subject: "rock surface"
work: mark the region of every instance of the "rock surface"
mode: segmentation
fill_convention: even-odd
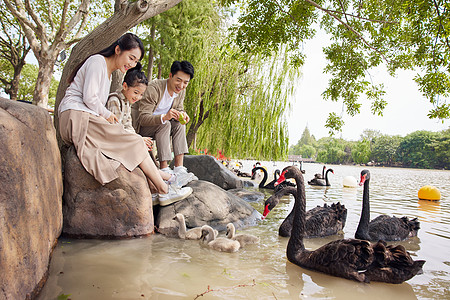
[[[62,224],[62,206],[61,199],[63,191],[63,184],[61,170],[61,160],[52,119],[46,110],[37,106],[6,99],[0,97],[0,276],[0,299],[27,299],[35,297],[47,278],[48,267],[52,251],[61,232]]]
[[[252,182],[246,180],[242,180],[238,177],[233,172],[229,170],[221,163],[214,157],[209,155],[186,155],[184,158],[184,165],[188,170],[189,172],[193,172],[199,179],[213,183],[226,190],[230,189],[241,188],[245,186],[252,186]]]
[[[265,194],[261,192],[256,191],[252,191],[248,189],[232,189],[227,191],[241,198],[246,201],[251,202],[256,202],[264,200],[265,196]]]
[[[118,169],[119,177],[111,182],[103,186],[94,179],[84,168],[79,160],[74,147],[70,146],[65,156],[65,161],[63,206],[64,222],[63,232],[69,236],[95,238],[123,238],[146,235],[153,233],[154,226],[153,211],[151,203],[151,195],[146,178],[141,169],[137,168],[131,172],[121,165]]]
[[[231,193],[226,191],[212,183],[200,180],[190,182],[187,186],[192,187],[193,193],[187,198],[168,206],[162,207],[160,209],[155,222],[158,228],[158,232],[171,237],[177,237],[178,222],[173,219],[176,213],[181,213],[185,216],[186,226],[189,228],[198,227],[207,224],[220,231],[226,230],[226,225],[230,222],[234,223],[237,228],[241,228],[256,225],[257,221],[261,219],[261,214],[245,201]]]

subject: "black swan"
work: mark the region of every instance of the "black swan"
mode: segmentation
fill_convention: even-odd
[[[370,174],[369,170],[363,170],[361,173],[361,177],[359,185],[364,185],[363,190],[363,198],[362,211],[358,227],[354,237],[372,241],[377,241],[381,239],[387,241],[397,241],[406,239],[410,237],[417,236],[417,233],[420,228],[420,222],[415,218],[409,221],[408,217],[403,217],[399,218],[394,216],[392,217],[385,215],[381,215],[369,222],[370,218],[369,184],[370,178]]]
[[[256,174],[256,171],[261,170],[263,171],[263,178],[259,184],[259,188],[271,189],[275,189],[275,185],[274,185],[278,178],[280,173],[280,170],[275,170],[274,175],[274,180],[273,180],[266,185],[266,182],[268,178],[268,174],[266,169],[262,167],[254,167],[252,170],[252,179],[254,179]],[[281,186],[277,187],[277,190],[285,186],[294,186],[296,185],[292,183],[287,181],[285,183],[284,181],[283,186]]]
[[[380,240],[376,243],[372,243],[366,240],[354,239],[344,239],[333,241],[313,251],[306,250],[303,241],[305,230],[305,210],[306,205],[304,181],[303,177],[297,168],[293,168],[290,166],[284,169],[278,181],[281,182],[287,178],[294,178],[297,185],[297,192],[298,196],[295,200],[294,209],[294,218],[292,232],[288,242],[286,254],[289,261],[301,267],[325,273],[331,275],[361,282],[379,281],[398,284],[410,279],[420,271],[425,261],[421,260],[414,261],[402,245],[392,246]]]
[[[307,238],[328,236],[336,234],[344,228],[347,216],[347,210],[344,205],[342,205],[338,202],[337,204],[333,203],[330,207],[327,203],[322,206],[318,206],[306,212],[306,229],[304,237]],[[263,213],[263,218],[265,218],[272,209],[278,204],[281,197],[287,194],[292,194],[296,199],[297,195],[297,189],[293,187],[284,187],[268,198],[264,204],[265,209]],[[283,237],[291,237],[292,224],[294,216],[293,209],[279,227],[279,235]]]
[[[328,169],[325,173],[325,179],[314,178],[309,181],[308,180],[308,184],[312,185],[323,186],[331,186],[331,185],[328,178],[328,173],[330,172],[334,174],[334,173],[333,169]],[[325,169],[325,166],[324,167]]]
[[[325,174],[326,166],[324,165],[322,169],[322,173],[316,173],[314,176],[315,179],[325,179]]]

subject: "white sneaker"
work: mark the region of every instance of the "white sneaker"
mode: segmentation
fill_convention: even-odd
[[[175,174],[171,174],[171,177],[167,180],[165,180],[166,183],[170,185],[171,184],[173,184],[177,182],[177,175]]]
[[[169,185],[169,192],[166,194],[159,194],[159,205],[161,206],[165,206],[181,200],[184,199],[190,195],[191,195],[192,191],[193,191],[191,187],[188,187],[178,188],[173,185]]]
[[[174,168],[174,172],[177,176],[177,185],[180,187],[184,186],[193,180],[198,180],[198,178],[194,173],[190,172],[188,172],[186,167],[182,166],[179,166]]]
[[[171,169],[168,167],[161,169],[160,170],[170,174],[175,174],[175,172]]]
[[[158,194],[152,194],[152,206],[158,205],[159,203]]]

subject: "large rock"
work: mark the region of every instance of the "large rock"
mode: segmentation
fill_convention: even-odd
[[[192,187],[193,193],[187,198],[168,206],[161,207],[156,220],[157,227],[159,232],[165,235],[173,237],[177,236],[178,225],[177,221],[173,220],[176,213],[181,213],[185,216],[187,228],[198,227],[207,224],[220,231],[226,230],[226,225],[230,222],[234,223],[237,228],[242,228],[254,225],[261,219],[261,214],[245,201],[231,193],[226,191],[214,184],[200,180],[190,182],[187,186]]]
[[[230,189],[241,188],[245,186],[251,186],[253,183],[247,180],[242,180],[238,177],[233,172],[229,170],[213,156],[205,155],[186,155],[184,158],[184,165],[189,171],[194,173],[200,180],[211,182],[226,190]]]
[[[131,172],[121,165],[118,169],[119,177],[111,182],[103,186],[99,183],[85,170],[76,154],[74,146],[70,146],[65,156],[64,186],[63,205],[64,222],[63,233],[72,237],[91,238],[125,238],[146,235],[153,233],[154,226],[153,213],[151,202],[151,195],[146,178],[141,169],[137,168]]]
[[[29,104],[22,103],[0,97],[0,299],[22,299],[35,297],[47,278],[48,267],[52,251],[61,232],[62,224],[62,207],[61,200],[63,189],[61,169],[61,160],[52,120],[49,114],[45,109]]]
[[[265,194],[261,192],[257,191],[253,191],[249,189],[245,189],[241,188],[242,189],[234,189],[226,190],[229,192],[241,198],[246,201],[251,202],[258,202],[264,200],[265,196]]]

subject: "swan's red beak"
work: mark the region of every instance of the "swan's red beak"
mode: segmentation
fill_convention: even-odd
[[[274,183],[274,186],[276,186],[280,184],[286,180],[285,176],[285,172],[287,172],[286,171],[282,172],[277,181],[277,182]]]
[[[367,174],[366,176],[366,174],[362,175],[361,176],[359,184],[361,187],[363,185],[366,179]]]
[[[270,213],[270,210],[268,208],[269,204],[268,203],[265,207],[262,218],[262,220],[264,220],[266,216]]]

